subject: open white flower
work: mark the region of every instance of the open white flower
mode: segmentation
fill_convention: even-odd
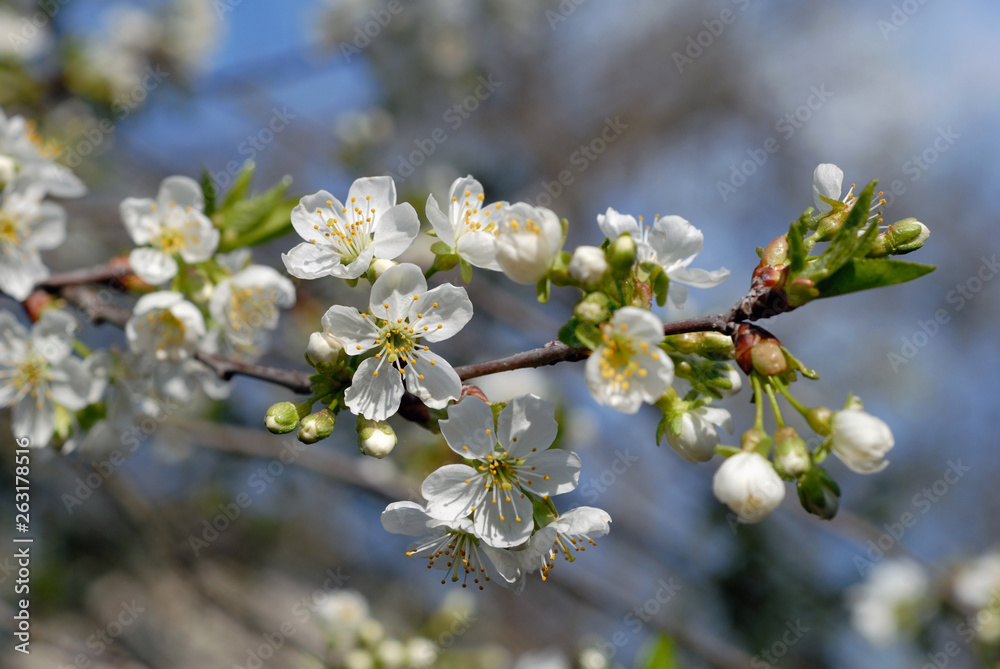
[[[205,332],[204,318],[198,308],[179,293],[170,291],[160,291],[146,295],[139,299],[125,328],[126,336],[132,351],[149,355],[158,361],[179,361],[192,357]]]
[[[676,434],[669,427],[665,432],[666,439],[672,448],[685,460],[692,463],[710,461],[715,453],[715,447],[719,445],[720,439],[716,425],[731,434],[734,430],[731,414],[725,409],[709,406],[700,406],[694,409],[686,410],[681,414],[680,433]]]
[[[886,646],[897,640],[907,628],[911,628],[922,619],[930,614],[928,598],[930,586],[929,579],[924,569],[911,558],[885,559],[874,567],[865,582],[851,587],[848,594],[852,626],[871,643]]]
[[[548,209],[519,202],[502,208],[494,214],[497,218],[497,247],[496,260],[503,272],[513,281],[523,284],[534,284],[545,276],[562,247],[563,237],[562,225],[555,213]]]
[[[475,266],[497,271],[501,269],[496,260],[496,211],[507,205],[503,201],[484,206],[484,195],[482,185],[470,175],[455,180],[451,186],[448,213],[444,213],[432,194],[428,196],[425,212],[438,238],[453,249],[462,259]]]
[[[218,247],[220,234],[204,213],[204,196],[197,182],[185,176],[171,176],[162,181],[155,201],[148,198],[127,198],[120,204],[120,212],[125,226],[137,248],[130,253],[129,260],[131,268],[140,279],[152,285],[160,285],[174,277],[178,272],[177,256],[187,263],[199,263],[210,259]]]
[[[636,307],[624,307],[616,311],[609,323],[602,326],[602,343],[587,360],[585,371],[586,382],[596,402],[629,414],[636,413],[643,402],[652,403],[657,401],[673,381],[673,362],[665,352],[657,347],[663,340],[663,325],[659,318],[647,311]]]
[[[727,458],[716,472],[713,479],[713,493],[719,501],[728,505],[738,516],[740,521],[746,523],[756,523],[763,519],[781,503],[785,495],[785,485],[768,460],[756,452],[744,451]]]
[[[343,343],[347,354],[358,355],[373,350],[378,351],[359,365],[345,394],[345,403],[352,412],[373,420],[383,420],[396,413],[405,388],[432,408],[444,408],[450,400],[459,399],[461,392],[461,381],[450,364],[443,358],[432,352],[421,341],[436,342],[450,338],[463,328],[473,316],[472,304],[464,289],[446,283],[429,290],[420,268],[411,264],[401,264],[385,271],[372,287],[368,313],[340,305],[332,306],[322,318],[325,332]]]
[[[303,197],[291,213],[292,226],[305,241],[281,256],[287,271],[296,278],[309,279],[330,276],[346,279],[358,278],[367,271],[373,258],[392,259],[403,253],[418,235],[419,223],[415,209],[408,203],[396,204],[396,190],[392,177],[370,177],[356,180],[348,192],[347,207],[325,190]]]
[[[578,455],[569,451],[550,448],[558,429],[552,404],[534,395],[525,395],[514,399],[500,412],[495,430],[493,414],[488,404],[471,396],[449,408],[448,419],[439,423],[442,433],[452,451],[473,462],[473,466],[464,464],[446,465],[431,473],[422,484],[422,494],[428,501],[428,513],[437,518],[452,520],[472,515],[475,535],[495,548],[509,548],[526,542],[533,530],[532,503],[526,493],[542,499],[571,491],[577,486],[581,464]]]
[[[694,269],[688,267],[703,247],[704,234],[684,218],[674,215],[657,217],[652,227],[642,228],[642,217],[637,221],[634,217],[622,214],[609,207],[606,213],[597,217],[599,227],[612,241],[625,232],[635,239],[637,246],[637,260],[641,262],[650,261],[660,265],[670,279],[667,297],[668,307],[683,308],[688,294],[687,286],[698,288],[708,288],[718,285],[728,277],[730,272],[724,268],[713,271]]]
[[[512,584],[512,590],[519,593],[523,588],[525,575],[538,570],[543,581],[547,580],[548,574],[555,565],[556,558],[562,556],[563,560],[571,562],[576,559],[576,553],[585,551],[588,546],[596,546],[595,538],[607,535],[610,530],[611,517],[606,511],[595,507],[581,506],[568,511],[534,534],[524,550],[511,553],[518,558],[521,573],[519,579]]]
[[[881,471],[888,465],[888,461],[884,459],[886,454],[894,445],[894,439],[890,429],[884,421],[865,412],[855,405],[847,409],[835,413],[832,419],[831,436],[832,441],[831,448],[850,470],[867,475]]]
[[[815,207],[820,214],[829,212],[834,208],[833,204],[837,202],[843,203],[846,208],[851,208],[858,198],[855,189],[855,185],[851,185],[847,192],[842,195],[844,172],[835,164],[824,163],[818,165],[814,171],[812,187]],[[877,219],[881,222],[880,214],[877,209],[886,202],[879,192],[877,197],[873,197],[870,207],[868,220]],[[926,233],[929,237],[929,229]]]
[[[265,345],[268,332],[278,327],[278,308],[288,308],[294,305],[296,297],[295,287],[289,279],[270,267],[261,265],[252,265],[215,285],[209,305],[209,312],[216,323],[220,325],[224,336],[235,345],[260,351]]]
[[[104,358],[96,358],[89,362],[71,356],[76,323],[69,314],[57,310],[47,310],[29,332],[7,311],[0,312],[0,407],[13,406],[12,421],[14,434],[29,437],[31,446],[40,447],[47,445],[53,439],[59,413],[75,412],[99,400],[107,381],[107,375],[93,367]]]
[[[86,193],[86,187],[68,168],[55,162],[54,158],[59,154],[59,148],[43,140],[37,133],[33,122],[25,120],[22,116],[7,117],[0,108],[0,159],[7,157],[13,161],[13,169],[4,169],[30,182],[39,184],[47,192],[57,197],[80,197]]]
[[[42,201],[44,191],[41,185],[18,178],[0,194],[0,290],[21,302],[25,300],[37,284],[49,277],[49,271],[42,261],[39,251],[58,247],[65,239],[65,211],[56,204]]]
[[[482,590],[485,582],[492,580],[508,587],[517,582],[519,574],[517,559],[504,549],[492,547],[480,541],[474,533],[472,521],[467,518],[444,520],[430,516],[425,508],[413,502],[404,501],[390,504],[381,515],[382,526],[390,533],[419,537],[407,550],[407,557],[427,558],[429,567],[450,572],[452,582],[463,581],[463,588],[469,579]],[[446,584],[447,577],[440,582]]]

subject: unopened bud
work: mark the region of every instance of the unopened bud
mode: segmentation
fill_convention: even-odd
[[[397,442],[397,438],[392,428],[387,422],[370,420],[359,415],[356,426],[359,450],[362,454],[377,458],[382,458],[390,453],[394,448]]]
[[[568,266],[568,274],[586,289],[591,289],[597,286],[609,269],[609,264],[603,250],[593,246],[579,246],[573,253]]]
[[[789,244],[785,236],[780,236],[775,239],[765,248],[761,257],[762,264],[769,266],[774,266],[785,265],[789,248]]]
[[[374,258],[371,263],[368,270],[367,277],[372,284],[388,269],[398,264],[395,261],[383,258]]]
[[[751,351],[752,368],[764,376],[776,376],[787,370],[787,362],[780,345],[776,340],[765,340],[756,344]]]
[[[709,384],[718,391],[723,398],[732,397],[739,393],[742,387],[742,377],[739,371],[732,367],[727,365],[720,375],[709,380]]]
[[[829,435],[831,430],[831,421],[833,414],[831,410],[825,407],[817,407],[809,410],[805,415],[806,420],[811,429],[821,436]]]
[[[756,451],[766,456],[770,448],[772,441],[771,437],[762,429],[756,428],[752,428],[743,433],[741,440],[741,444],[742,450],[749,451]]]
[[[307,359],[313,367],[332,364],[337,362],[341,352],[344,348],[343,344],[338,338],[324,332],[314,332],[310,336],[306,351]]]
[[[670,335],[664,338],[667,343],[678,352],[684,354],[690,354],[698,352],[703,338],[700,333],[683,333],[685,334]]]
[[[610,299],[604,292],[595,292],[589,294],[580,301],[574,308],[574,314],[579,320],[596,324],[606,322],[610,317],[610,312],[608,306]]]
[[[334,414],[328,409],[323,409],[318,412],[309,415],[302,419],[297,434],[297,438],[302,442],[308,444],[315,443],[330,436],[335,426],[336,418]]]
[[[634,239],[628,233],[624,233],[611,243],[609,247],[607,256],[611,267],[615,275],[621,277],[627,275],[631,270],[635,262],[637,254],[637,246]]]
[[[286,401],[274,404],[269,408],[265,416],[265,425],[270,432],[276,434],[284,434],[292,431],[299,425],[299,416],[296,406],[291,402]]]
[[[814,466],[799,477],[796,486],[801,505],[808,512],[825,520],[830,520],[835,516],[839,508],[840,488],[824,469],[818,466]]]
[[[916,250],[922,247],[931,234],[929,228],[914,218],[909,218],[897,222],[889,226],[876,237],[866,257],[875,258],[890,255],[902,255]]]
[[[775,446],[775,465],[779,473],[795,478],[807,471],[812,465],[811,458],[805,442],[793,428],[786,426],[777,429],[774,434]]]

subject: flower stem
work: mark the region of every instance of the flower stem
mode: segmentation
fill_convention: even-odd
[[[754,394],[755,416],[754,429],[763,431],[763,396],[760,379],[757,372],[753,371],[750,376],[751,383],[753,387]]]
[[[775,419],[779,428],[784,426],[783,418],[777,400],[772,383],[769,382],[763,387],[768,396],[771,404],[772,410],[775,416]]]

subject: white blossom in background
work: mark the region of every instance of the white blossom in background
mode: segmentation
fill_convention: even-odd
[[[58,422],[72,422],[65,413],[78,411],[100,399],[107,381],[107,374],[96,367],[105,361],[101,358],[85,361],[72,356],[76,322],[69,314],[58,310],[49,310],[44,312],[29,332],[7,311],[0,312],[0,407],[13,406],[12,423],[14,435],[30,437],[31,446],[40,447],[48,445],[56,431]]]
[[[209,312],[216,324],[220,325],[222,336],[235,348],[258,354],[265,348],[269,332],[278,327],[279,308],[289,308],[294,305],[296,298],[295,287],[289,279],[271,267],[260,265],[252,265],[215,285],[209,304]]]
[[[859,401],[845,410],[839,411],[833,415],[831,428],[832,450],[844,463],[852,471],[863,474],[877,473],[888,467],[888,461],[884,459],[886,454],[894,445],[894,439],[890,429],[884,421],[861,410]]]
[[[550,449],[558,429],[552,404],[534,395],[526,395],[512,399],[501,412],[495,430],[492,410],[487,403],[470,396],[449,408],[447,420],[439,421],[441,432],[451,449],[475,465],[460,464],[446,465],[431,473],[421,487],[429,515],[440,519],[455,520],[472,515],[475,535],[487,544],[497,548],[507,548],[523,544],[530,537],[534,526],[531,501],[524,492],[543,499],[574,490],[578,484],[581,462],[575,453],[561,449]]]
[[[892,559],[888,558],[874,566],[865,582],[851,587],[848,596],[852,626],[871,643],[886,646],[898,640],[903,633],[916,627],[917,623],[927,614],[926,609],[930,587],[929,578],[921,566],[909,558]]]
[[[132,351],[148,355],[158,361],[175,361],[189,358],[193,355],[206,330],[202,313],[194,304],[186,300],[182,294],[170,291],[161,291],[148,294],[139,299],[125,328],[126,336]]]
[[[602,343],[587,360],[585,371],[586,383],[595,401],[624,413],[632,414],[638,411],[642,403],[655,403],[673,382],[673,361],[658,345],[664,338],[663,325],[659,318],[647,311],[636,307],[624,307],[616,311],[609,323],[602,326]]]
[[[519,202],[507,207],[503,207],[494,214],[497,219],[497,263],[508,278],[520,284],[534,284],[545,276],[562,247],[563,239],[562,225],[555,213],[548,209]]]
[[[716,472],[713,479],[713,493],[718,500],[731,508],[738,516],[740,521],[746,523],[758,523],[780,505],[785,495],[785,484],[768,460],[756,452],[743,451],[727,458]]]
[[[461,380],[445,359],[430,351],[423,341],[434,343],[450,338],[463,328],[472,317],[473,307],[464,289],[443,283],[429,291],[421,270],[413,264],[401,264],[385,271],[372,287],[368,313],[340,305],[332,306],[322,318],[325,332],[343,343],[348,354],[359,355],[374,350],[376,354],[360,363],[345,394],[345,403],[352,412],[373,420],[384,420],[397,411],[405,388],[432,408],[444,408],[449,401],[458,399],[461,393]]]
[[[637,260],[654,262],[662,267],[670,280],[667,297],[667,305],[673,308],[683,308],[689,292],[685,286],[699,288],[710,288],[720,284],[729,276],[729,270],[724,268],[713,271],[689,268],[690,264],[703,248],[704,237],[702,232],[685,219],[676,215],[657,217],[652,227],[643,228],[641,216],[638,222],[633,216],[621,214],[609,206],[607,212],[597,217],[599,228],[612,242],[625,232],[633,237],[637,245]]]
[[[573,665],[572,661],[564,652],[557,648],[544,648],[546,649],[528,651],[520,655],[517,661],[511,669],[572,669]]]
[[[124,224],[133,241],[138,247],[130,252],[129,261],[133,272],[142,280],[152,285],[160,285],[173,278],[178,272],[177,257],[188,263],[197,263],[209,260],[219,245],[220,233],[204,213],[204,196],[197,182],[185,176],[172,176],[163,180],[155,201],[148,198],[128,198],[121,203],[120,210]]]
[[[728,433],[732,434],[734,427],[730,413],[725,409],[709,406],[701,406],[693,409],[685,410],[681,415],[680,433],[676,434],[668,427],[664,434],[669,444],[684,460],[693,463],[711,460],[720,441],[717,427],[724,429]]]
[[[27,182],[22,176],[6,187],[0,195],[0,290],[19,301],[26,300],[36,285],[49,277],[50,273],[40,257],[40,251],[58,247],[65,240],[66,214],[61,207],[53,203],[43,201],[44,191],[40,184]]]
[[[358,278],[367,271],[374,258],[394,259],[407,249],[419,233],[419,222],[415,209],[408,203],[396,204],[396,187],[391,177],[371,177],[355,180],[349,191],[346,206],[325,190],[303,197],[291,213],[291,221],[296,232],[305,240],[281,256],[287,270],[293,276],[303,279],[314,279],[326,276],[347,279]]]
[[[190,76],[199,72],[207,66],[209,56],[218,48],[223,25],[221,13],[217,4],[203,0],[173,0],[163,22],[164,38],[162,42],[162,48],[171,59],[181,70],[184,75]]]
[[[51,51],[52,36],[48,25],[39,26],[31,22],[28,16],[12,10],[3,5],[0,9],[0,58],[23,62],[30,61]],[[4,179],[0,178],[0,184]]]
[[[449,572],[442,580],[442,585],[449,579],[454,582],[462,581],[464,586],[469,580],[482,591],[485,582],[493,581],[511,588],[519,576],[517,560],[508,550],[492,547],[479,541],[475,534],[472,521],[467,518],[444,520],[432,517],[425,508],[413,502],[404,501],[391,504],[382,512],[381,519],[384,530],[418,538],[407,550],[407,556],[428,559],[428,567]]]
[[[986,643],[995,643],[1000,640],[1000,577],[1000,552],[991,552],[960,565],[954,574],[951,585],[955,599],[964,606],[976,612],[987,610],[990,616],[977,615],[976,631],[979,639]]]
[[[86,192],[86,187],[68,168],[55,162],[60,150],[54,145],[43,140],[36,131],[34,123],[26,120],[20,116],[7,117],[0,109],[0,175],[4,175],[7,181],[12,180],[11,176],[19,176],[30,182],[36,183],[43,187],[46,192],[54,196],[67,198],[83,196]]]
[[[443,211],[432,194],[428,196],[425,212],[439,240],[455,250],[459,257],[474,266],[497,271],[501,269],[496,259],[497,250],[496,225],[498,212],[508,205],[503,201],[484,206],[484,193],[481,184],[470,175],[455,180],[450,189],[447,214]]]

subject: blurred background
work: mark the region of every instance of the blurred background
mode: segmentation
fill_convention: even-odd
[[[612,514],[612,532],[592,550],[516,596],[499,587],[469,593],[403,556],[409,539],[384,532],[378,516],[388,502],[413,498],[423,477],[441,462],[443,445],[430,434],[398,420],[399,447],[384,461],[361,458],[350,425],[310,448],[262,430],[262,414],[288,391],[239,377],[227,403],[202,402],[140,425],[132,443],[95,446],[64,456],[39,451],[33,465],[32,654],[13,653],[10,616],[3,612],[3,667],[320,667],[346,645],[382,649],[369,666],[394,666],[392,642],[445,667],[631,667],[651,641],[668,635],[683,667],[994,667],[997,656],[999,567],[991,556],[1000,542],[996,416],[1000,296],[996,283],[1000,164],[1000,69],[996,65],[1000,7],[990,2],[636,2],[485,0],[104,2],[97,0],[49,0],[0,3],[0,108],[38,120],[39,132],[67,145],[63,159],[90,186],[88,197],[63,203],[70,215],[67,243],[45,257],[54,272],[99,264],[130,249],[117,209],[125,196],[153,197],[163,177],[207,170],[223,193],[245,160],[256,161],[258,191],[289,175],[296,196],[325,189],[342,196],[356,177],[390,173],[422,217],[428,192],[443,200],[453,179],[471,173],[484,184],[488,200],[529,200],[571,220],[569,245],[600,243],[595,217],[609,206],[634,215],[680,214],[704,231],[705,247],[694,266],[731,269],[730,279],[713,291],[693,291],[684,311],[659,312],[667,321],[723,311],[746,291],[757,254],[812,202],[811,172],[821,161],[839,164],[848,183],[880,178],[886,223],[914,215],[931,228],[930,242],[912,258],[939,268],[918,282],[816,303],[764,324],[823,379],[797,384],[803,402],[839,408],[852,391],[896,434],[889,469],[862,477],[831,461],[830,470],[844,488],[840,514],[829,523],[803,513],[791,492],[782,508],[758,526],[732,526],[710,492],[717,461],[694,467],[654,441],[658,411],[625,416],[596,405],[583,387],[580,364],[503,374],[480,384],[492,400],[504,400],[530,389],[559,403],[563,443],[583,458],[581,485],[560,507],[595,504]],[[577,296],[555,288],[550,305],[538,306],[531,288],[478,272],[468,288],[478,313],[443,352],[456,365],[506,355],[553,340]],[[366,303],[367,291],[315,280],[303,284],[265,363],[303,370],[302,351],[328,305]],[[254,251],[256,261],[281,268],[279,254],[299,241],[291,234]],[[741,432],[753,423],[747,390],[725,403]],[[0,496],[13,499],[13,448],[0,453]],[[0,564],[5,609],[12,602],[16,566],[3,547]],[[83,333],[92,345],[123,345],[120,330],[101,325]],[[426,263],[429,239],[409,259]],[[4,534],[11,532],[10,505],[3,503]],[[109,465],[114,447],[128,456]]]

